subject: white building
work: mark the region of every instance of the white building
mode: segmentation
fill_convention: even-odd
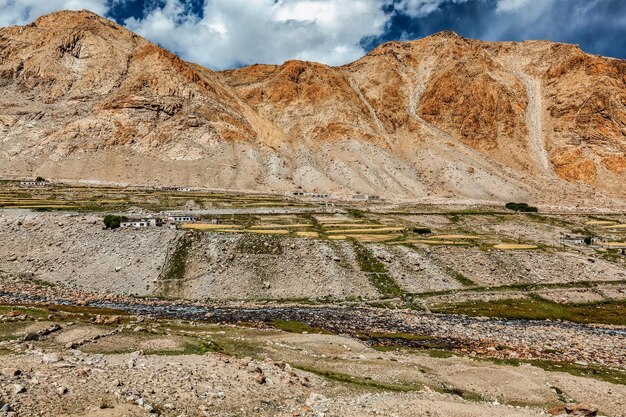
[[[171,222],[177,223],[186,222],[194,222],[195,218],[189,215],[174,215],[168,217],[168,221]]]
[[[562,244],[568,244],[581,245],[585,244],[585,241],[586,237],[584,236],[579,236],[573,235],[565,234],[561,236],[560,240]],[[591,244],[595,243],[596,239],[592,237],[590,242]]]
[[[158,219],[154,218],[148,218],[146,219],[130,220],[120,223],[120,227],[125,228],[141,228],[156,227],[160,225]]]
[[[51,182],[47,181],[21,181],[20,184],[22,186],[33,187],[31,186],[42,187],[51,186],[52,184]]]

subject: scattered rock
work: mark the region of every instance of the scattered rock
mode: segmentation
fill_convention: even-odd
[[[17,368],[3,368],[2,371],[2,375],[6,376],[11,378],[19,376],[22,374],[22,371]]]
[[[60,355],[56,353],[49,353],[42,356],[42,363],[48,364],[57,363],[61,361],[62,359]]]
[[[590,417],[594,417],[598,414],[598,409],[595,405],[589,404],[566,404],[565,409],[567,415],[572,416]]]

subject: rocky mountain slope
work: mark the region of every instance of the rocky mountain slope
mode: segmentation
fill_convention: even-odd
[[[381,45],[356,62],[337,68],[311,62],[289,61],[280,66],[258,65],[218,73],[183,60],[108,20],[88,12],[61,12],[42,17],[28,26],[0,28],[0,177],[29,177],[36,175],[57,179],[162,185],[184,185],[280,192],[296,189],[343,194],[357,192],[382,195],[389,198],[452,197],[492,200],[531,199],[548,203],[600,198],[624,199],[626,190],[626,62],[586,54],[576,46],[537,41],[518,43],[486,43],[445,32],[413,42],[392,42]]]

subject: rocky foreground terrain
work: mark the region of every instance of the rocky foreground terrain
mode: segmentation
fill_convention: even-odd
[[[163,319],[157,320],[141,315],[95,315],[103,309],[60,307],[44,308],[3,307],[0,326],[3,332],[12,328],[11,338],[0,343],[0,391],[3,415],[178,416],[353,416],[382,415],[483,416],[596,415],[623,416],[626,410],[623,368],[593,368],[585,362],[576,362],[581,376],[559,370],[566,365],[545,369],[547,362],[495,362],[473,353],[430,354],[426,351],[374,349],[367,344],[347,337],[320,333],[312,327],[301,333],[292,329],[288,333],[274,330]],[[576,338],[593,350],[597,348],[584,332],[577,335],[533,329],[535,344],[546,334],[574,345]],[[605,348],[623,359],[624,336],[606,337]],[[506,355],[513,357],[518,348],[509,347]]]
[[[447,416],[626,416],[626,324],[624,320],[626,293],[626,257],[617,249],[562,243],[559,237],[584,230],[604,241],[623,240],[623,214],[569,213],[514,214],[496,208],[447,212],[441,207],[431,207],[419,215],[414,209],[378,206],[370,209],[300,207],[297,212],[221,208],[194,226],[229,227],[210,223],[208,219],[223,216],[235,229],[210,230],[161,227],[138,229],[103,229],[103,214],[4,209],[0,213],[0,414],[8,416],[250,416],[411,416],[416,415]],[[499,250],[494,247],[500,242],[532,242],[528,250]],[[386,225],[404,230],[391,241],[379,240]],[[363,231],[348,238],[335,232],[350,225]],[[431,228],[429,240],[413,231],[415,225]],[[145,210],[134,208],[131,217]],[[438,236],[459,240],[434,240]]]
[[[185,185],[278,192],[300,189],[313,192],[382,194],[388,198],[463,197],[505,201],[526,199],[573,204],[585,201],[607,205],[623,199],[626,176],[626,62],[586,54],[576,46],[540,41],[517,43],[489,43],[463,38],[447,31],[418,41],[385,43],[353,63],[337,68],[310,62],[289,61],[279,66],[259,65],[218,73],[183,60],[106,19],[85,11],[55,13],[38,19],[30,25],[0,29],[0,177],[28,177],[158,185]]]

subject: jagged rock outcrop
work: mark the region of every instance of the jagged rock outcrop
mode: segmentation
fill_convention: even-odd
[[[89,12],[54,12],[24,27],[0,28],[0,176],[30,177],[37,174],[49,178],[144,184],[174,184],[280,192],[300,188],[337,194],[359,192],[402,198],[437,196],[482,199],[530,199],[549,202],[603,197],[624,199],[626,174],[626,61],[588,55],[575,46],[544,41],[491,43],[463,38],[448,31],[413,42],[387,42],[351,64],[338,67],[292,60],[280,65],[257,65],[218,73],[185,61],[110,21]]]

